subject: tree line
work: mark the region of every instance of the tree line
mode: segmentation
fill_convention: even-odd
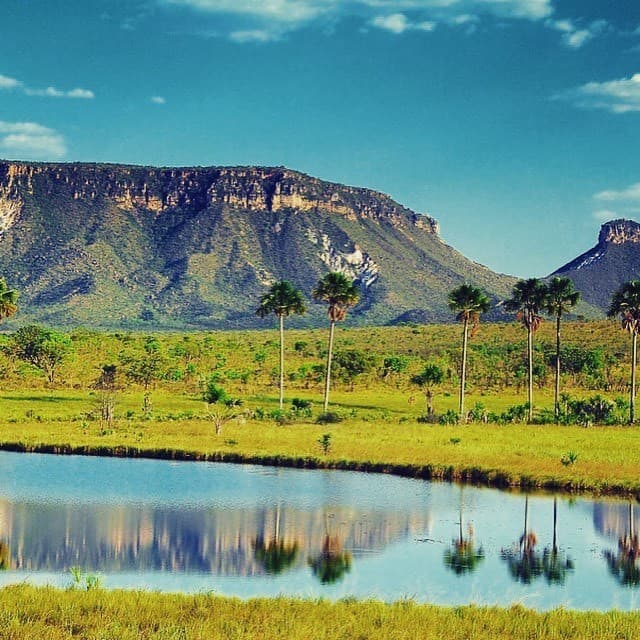
[[[561,325],[563,317],[580,301],[580,295],[569,278],[556,277],[547,282],[534,278],[517,281],[509,298],[499,303],[504,309],[516,313],[516,318],[527,332],[527,373],[528,401],[526,407],[528,421],[533,419],[533,390],[534,376],[533,353],[534,337],[542,322],[544,313],[555,321],[555,354],[553,361],[555,372],[554,399],[554,415],[558,423],[561,410],[561,356],[566,352],[561,342]],[[348,310],[358,303],[360,296],[359,287],[342,273],[330,272],[319,280],[312,293],[312,298],[327,305],[329,331],[324,372],[323,412],[328,413],[331,382],[335,325],[346,318]],[[489,310],[491,303],[488,295],[481,288],[465,283],[451,290],[448,297],[448,306],[462,324],[462,342],[459,369],[459,401],[457,419],[464,422],[468,415],[465,405],[468,344],[478,330],[481,315]],[[301,291],[288,281],[281,280],[274,283],[260,299],[256,314],[261,317],[275,315],[278,320],[280,333],[279,392],[279,409],[283,410],[285,373],[284,352],[285,336],[284,319],[292,314],[301,315],[306,312],[306,303]],[[51,382],[67,345],[61,343],[65,338],[54,332],[32,326],[18,329],[18,333],[30,333],[13,342],[12,349],[22,351],[11,354],[40,368]],[[640,331],[640,281],[631,281],[622,285],[613,295],[608,312],[609,317],[620,316],[622,327],[631,334],[631,373],[629,407],[629,422],[634,423],[635,419],[637,338]],[[431,400],[432,386],[441,383],[444,374],[438,366],[429,363],[422,372],[412,377],[411,382],[424,387],[427,398],[427,413],[432,412]],[[17,310],[17,292],[7,286],[6,281],[0,278],[0,320],[13,316]],[[393,358],[386,358],[385,364],[391,372],[394,367]]]

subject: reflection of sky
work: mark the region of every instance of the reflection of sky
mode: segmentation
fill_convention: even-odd
[[[628,502],[558,498],[558,544],[576,565],[563,585],[548,585],[543,575],[528,585],[514,582],[499,552],[516,544],[523,530],[524,497],[519,494],[371,474],[301,470],[233,465],[31,455],[0,453],[0,535],[9,539],[14,569],[0,574],[0,585],[25,579],[68,585],[67,567],[79,564],[86,570],[100,570],[108,587],[138,587],[171,591],[208,591],[245,597],[285,594],[315,597],[374,597],[392,601],[404,597],[441,604],[509,604],[515,602],[534,608],[627,609],[640,605],[640,589],[621,587],[609,573],[602,551],[616,550],[618,529],[628,526]],[[338,538],[344,549],[353,555],[351,571],[335,584],[323,585],[313,576],[307,558],[320,551],[326,532]],[[280,575],[266,575],[253,555],[253,540],[273,537],[277,520],[281,539],[298,542],[299,553],[295,563]],[[459,510],[463,513],[463,533],[473,528],[476,548],[482,546],[485,556],[474,573],[457,576],[443,563],[444,554],[458,534]],[[553,533],[553,497],[538,494],[529,498],[529,529],[537,533],[539,553],[551,545]],[[14,568],[19,556],[21,569]]]

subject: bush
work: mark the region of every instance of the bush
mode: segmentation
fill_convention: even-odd
[[[313,403],[309,400],[298,398],[293,398],[291,403],[293,409],[297,410],[306,409],[310,409]]]
[[[438,422],[443,425],[454,425],[459,423],[459,417],[456,411],[450,409],[444,414],[440,416]]]
[[[339,423],[343,421],[343,417],[339,414],[335,412],[327,412],[319,415],[315,421],[319,424],[332,424]]]
[[[224,403],[228,398],[227,394],[224,389],[216,384],[217,380],[216,376],[211,376],[207,381],[203,393],[203,400],[208,404]]]

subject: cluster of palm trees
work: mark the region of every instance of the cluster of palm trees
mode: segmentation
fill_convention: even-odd
[[[569,278],[556,277],[547,283],[535,278],[518,281],[513,288],[511,297],[502,304],[506,310],[516,312],[516,317],[527,331],[528,397],[528,418],[530,422],[533,417],[533,337],[543,321],[541,313],[545,313],[556,318],[556,372],[554,406],[556,420],[559,419],[561,328],[561,317],[578,303],[581,294],[574,289],[573,283]],[[460,379],[460,394],[459,413],[461,420],[465,419],[464,401],[466,374],[466,358],[469,327],[473,336],[479,322],[480,314],[488,311],[490,307],[490,299],[482,290],[469,284],[464,284],[450,292],[448,301],[450,309],[457,313],[457,319],[463,322],[463,340]]]
[[[511,297],[502,303],[505,309],[516,313],[516,317],[527,331],[528,397],[528,421],[533,419],[533,337],[543,321],[543,313],[555,319],[556,332],[554,411],[557,423],[560,417],[561,331],[561,323],[563,316],[579,303],[580,295],[569,278],[555,277],[547,282],[533,278],[518,281],[513,288]],[[472,336],[478,325],[480,314],[489,311],[490,300],[483,290],[465,283],[449,293],[449,308],[457,314],[456,318],[463,323],[462,358],[460,376],[460,394],[459,413],[461,420],[465,419],[464,401],[465,389],[467,344],[470,326]],[[640,281],[635,280],[624,283],[614,294],[607,313],[609,317],[621,316],[623,330],[627,330],[632,336],[630,411],[629,423],[634,423],[635,416],[637,338],[640,333]]]
[[[329,320],[329,332],[324,391],[323,410],[324,414],[328,411],[332,357],[335,327],[336,323],[345,319],[348,309],[356,305],[360,297],[359,288],[341,272],[329,272],[320,279],[312,293],[312,297],[316,300],[327,304],[327,312]],[[302,293],[289,282],[282,280],[273,284],[265,295],[261,299],[256,314],[262,318],[273,313],[279,319],[280,335],[279,408],[283,410],[284,386],[284,318],[292,314],[305,314],[306,308]]]

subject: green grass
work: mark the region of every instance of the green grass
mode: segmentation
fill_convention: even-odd
[[[450,426],[418,424],[414,421],[405,421],[390,408],[385,419],[380,411],[363,412],[365,417],[350,418],[340,424],[318,425],[311,421],[280,425],[271,419],[232,421],[224,425],[222,433],[216,437],[212,422],[204,418],[151,420],[136,418],[119,420],[110,427],[97,421],[34,419],[24,418],[17,422],[2,422],[0,434],[0,447],[30,450],[188,458],[374,470],[428,478],[463,479],[488,484],[589,490],[620,493],[640,491],[636,459],[628,452],[640,450],[640,430],[627,427],[608,427],[544,426],[475,424]],[[323,433],[331,433],[331,449],[328,455],[323,454],[317,440]],[[68,399],[35,403],[44,412],[59,403],[69,406]],[[570,451],[579,455],[574,464],[566,466],[560,461]]]
[[[14,586],[0,590],[0,638],[15,640],[29,639],[54,640],[81,638],[88,640],[181,639],[307,640],[314,639],[375,640],[446,639],[450,640],[527,639],[548,640],[573,639],[623,640],[640,637],[640,613],[606,612],[573,612],[560,609],[544,613],[537,613],[518,606],[504,609],[471,606],[451,608],[421,605],[406,600],[390,604],[373,601],[308,601],[283,598],[244,601],[207,594],[185,595],[96,590],[86,591]]]

